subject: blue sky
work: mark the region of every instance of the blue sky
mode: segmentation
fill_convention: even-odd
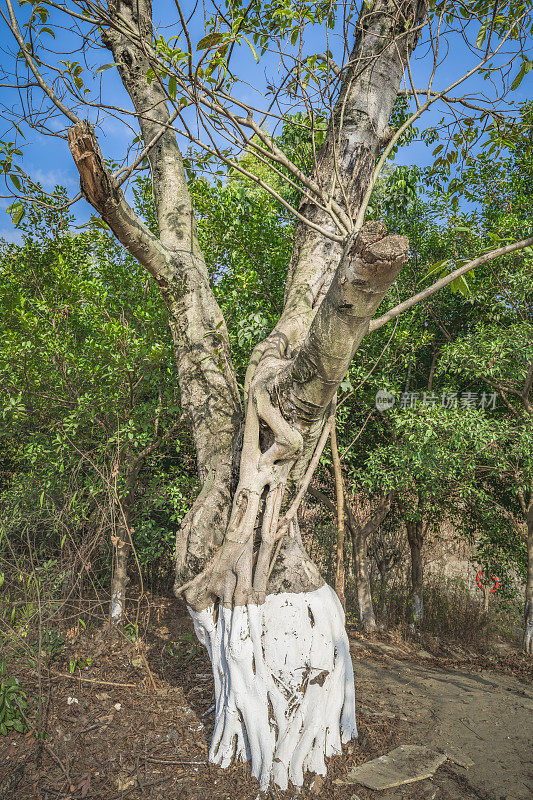
[[[21,126],[25,139],[16,134],[17,141],[23,152],[23,168],[49,192],[57,183],[65,186],[72,197],[78,190],[78,175],[64,140],[40,134],[26,126]],[[276,77],[278,62],[267,55],[258,66],[246,44],[236,50],[233,68],[243,81],[238,96],[245,101],[251,102],[258,99],[268,78]],[[471,52],[458,35],[452,35],[443,51],[444,58],[435,76],[433,88],[438,91],[448,85],[472,66],[479,57],[480,51]],[[99,139],[105,157],[121,161],[133,135],[119,120],[108,117],[101,120],[98,126]],[[115,69],[109,69],[97,77],[88,69],[84,74],[86,85],[92,88],[101,79],[106,84],[105,95],[110,102],[129,107],[129,101],[120,83]],[[169,0],[161,0],[154,4],[158,26],[166,37],[173,35],[175,29],[167,23],[176,19],[175,4]],[[419,142],[414,142],[397,155],[396,162],[425,164],[430,161],[432,149]],[[489,97],[494,95],[494,87],[476,75],[453,93],[472,96],[482,92]],[[423,48],[418,47],[413,65],[414,80],[418,86],[425,87],[430,62]],[[20,239],[5,210],[10,201],[5,197],[0,199],[0,236],[11,241]],[[55,47],[64,51],[75,50],[68,55],[58,55],[56,59],[82,60],[76,50],[79,45],[70,33],[62,33],[56,40]],[[323,52],[325,48],[325,29],[315,25],[306,39],[306,52]],[[516,106],[533,97],[533,70],[511,96]],[[442,106],[428,112],[417,125],[422,128],[436,124],[441,117],[443,110]],[[4,48],[3,64],[8,65],[10,60],[5,48],[13,50],[10,33],[0,21],[0,35]],[[2,106],[15,107],[19,101],[15,91],[0,88],[0,102]],[[92,68],[112,61],[110,54],[103,49],[92,54],[91,63]],[[78,221],[83,223],[91,213],[84,200],[76,205],[74,212]],[[199,18],[191,27],[192,41],[198,41],[205,33]],[[1,133],[3,139],[13,140],[15,133],[4,125]],[[28,15],[27,6],[17,11],[21,24]],[[516,64],[512,69],[512,76],[519,70]],[[53,14],[51,22],[58,21],[58,15]],[[329,42],[335,56],[335,43]],[[185,3],[185,9],[193,4]]]

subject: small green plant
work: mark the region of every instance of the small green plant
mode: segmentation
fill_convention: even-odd
[[[6,736],[12,729],[24,734],[26,728],[23,713],[27,708],[27,695],[15,677],[6,677],[7,668],[6,659],[0,660],[0,735]]]
[[[138,625],[135,623],[127,623],[124,627],[123,631],[125,636],[133,643],[137,642],[138,636]]]
[[[69,673],[72,674],[75,672],[76,668],[88,670],[92,663],[92,659],[89,657],[85,658],[81,657],[76,657],[69,660]]]
[[[185,664],[192,659],[200,649],[200,646],[195,638],[193,634],[186,633],[180,636],[177,641],[173,642],[167,646],[169,654]]]

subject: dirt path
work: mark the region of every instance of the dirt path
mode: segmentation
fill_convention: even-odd
[[[354,660],[360,719],[386,719],[395,724],[398,744],[420,744],[448,753],[456,762],[449,761],[437,773],[433,781],[423,781],[414,792],[414,786],[378,793],[383,799],[422,796],[432,797],[436,789],[436,798],[486,798],[492,800],[525,800],[533,796],[532,768],[533,738],[533,688],[530,683],[506,674],[484,671],[478,673],[395,659],[387,647],[388,653],[358,656]],[[354,786],[362,800],[373,794]]]

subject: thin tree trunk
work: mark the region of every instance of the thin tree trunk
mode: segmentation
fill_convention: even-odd
[[[533,655],[533,492],[530,492],[530,496],[527,517],[527,527],[528,531],[527,548],[528,555],[527,576],[525,596],[525,621],[523,644],[524,651],[529,655]]]
[[[336,500],[337,526],[336,551],[335,590],[343,608],[346,609],[345,591],[344,552],[345,529],[344,498],[344,490],[341,463],[338,450],[335,421],[334,420],[331,431],[331,443],[332,459],[335,478]]]
[[[415,630],[423,620],[424,616],[423,591],[424,578],[423,571],[422,551],[423,541],[423,530],[421,522],[407,522],[406,527],[411,556],[411,630]]]
[[[111,538],[114,548],[113,571],[111,583],[111,598],[109,610],[109,621],[112,626],[118,627],[123,624],[126,596],[126,588],[128,581],[127,568],[130,549],[129,536],[129,512],[123,506],[119,512],[119,519],[117,525],[116,534]]]
[[[370,519],[362,526],[358,525],[348,504],[347,507],[348,520],[352,531],[352,548],[354,567],[356,578],[357,596],[360,620],[365,632],[369,633],[375,631],[377,627],[372,597],[367,549],[369,537],[376,532],[390,511],[393,497],[392,493],[383,498],[371,514]]]
[[[368,565],[367,546],[369,530],[364,527],[357,527],[352,538],[353,548],[353,558],[355,569],[358,605],[360,621],[365,632],[369,633],[375,631],[377,627],[373,605],[369,572]]]
[[[381,588],[380,594],[380,598],[381,612],[384,626],[387,627],[388,612],[387,605],[387,593],[388,571],[384,564],[380,569]]]
[[[368,564],[367,543],[371,534],[375,532],[389,513],[393,495],[389,495],[383,499],[372,513],[371,518],[362,526],[357,523],[349,504],[344,500],[344,515],[352,545],[352,567],[356,583],[356,587],[360,620],[365,632],[372,632],[376,630],[377,626],[374,612]],[[319,500],[331,511],[335,513],[336,508],[326,494],[312,486],[310,493]]]

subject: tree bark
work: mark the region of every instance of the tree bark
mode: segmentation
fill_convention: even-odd
[[[230,353],[226,324],[209,283],[209,274],[198,243],[193,209],[182,158],[172,126],[164,92],[157,80],[148,83],[147,78],[150,62],[145,52],[119,31],[123,25],[103,30],[102,41],[111,52],[124,86],[137,112],[143,140],[146,146],[160,135],[158,140],[148,153],[158,222],[158,238],[151,236],[150,246],[140,253],[132,252],[140,232],[147,239],[141,222],[135,218],[135,230],[125,230],[113,218],[128,216],[123,195],[111,186],[99,204],[84,180],[84,170],[80,171],[82,190],[87,198],[100,212],[119,239],[150,272],[160,287],[169,315],[169,323],[175,347],[181,399],[194,439],[201,490],[179,531],[176,543],[175,560],[177,585],[200,570],[213,550],[222,542],[231,506],[231,496],[238,459],[242,409]],[[112,19],[123,20],[148,43],[152,44],[152,10],[150,0],[111,0],[108,10]],[[111,197],[118,196],[119,215],[113,211]],[[73,154],[79,169],[82,162]],[[168,126],[160,136],[163,125]]]
[[[122,626],[126,599],[126,588],[128,581],[127,569],[130,547],[130,535],[129,531],[130,519],[128,508],[122,505],[119,514],[115,535],[111,537],[114,548],[113,571],[111,583],[111,598],[109,610],[109,621],[112,626],[117,627]]]
[[[421,522],[410,522],[406,523],[408,542],[410,547],[411,561],[411,630],[414,631],[420,624],[423,620],[424,616],[423,591],[424,585],[423,563],[422,558],[423,534],[423,527]]]
[[[355,570],[359,616],[363,629],[367,633],[371,633],[376,631],[377,627],[373,604],[368,564],[367,545],[369,534],[365,532],[364,528],[357,527],[352,538],[353,554],[353,558],[355,566]]]

